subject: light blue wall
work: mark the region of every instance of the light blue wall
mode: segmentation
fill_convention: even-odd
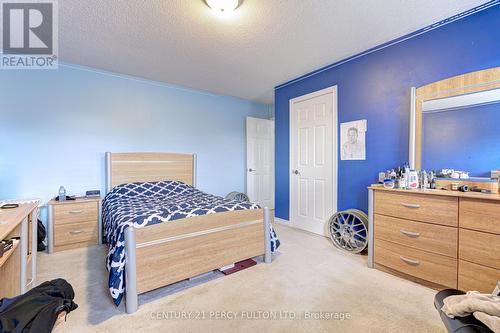
[[[64,185],[70,194],[80,194],[89,189],[100,189],[104,193],[104,155],[106,151],[120,152],[139,151],[192,152],[198,154],[198,187],[213,194],[224,195],[232,190],[245,190],[245,117],[250,116],[264,118],[269,117],[269,106],[231,97],[223,96],[142,80],[95,71],[86,68],[66,65],[55,71],[0,71],[0,199],[38,197],[45,201],[56,194],[60,185]]]

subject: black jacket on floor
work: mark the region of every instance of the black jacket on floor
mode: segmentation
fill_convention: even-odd
[[[50,333],[53,328],[59,314],[63,311],[68,313],[79,307],[73,301],[75,295],[72,287],[68,282],[63,279],[56,279],[51,281],[45,282],[20,296],[2,312],[0,314],[0,333]]]

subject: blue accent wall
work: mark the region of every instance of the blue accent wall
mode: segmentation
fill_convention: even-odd
[[[104,193],[105,175],[104,153],[108,151],[117,152],[173,152],[198,153],[198,188],[224,197],[229,191],[245,191],[246,146],[245,123],[247,116],[269,118],[269,106],[236,98],[218,95],[94,70],[77,66],[62,65],[58,70],[0,71],[0,199],[36,197],[46,201],[56,194],[60,185],[64,185],[70,194],[81,194],[90,189],[100,189]]]
[[[366,134],[367,161],[340,161],[339,155],[338,184],[338,209],[358,208],[367,211],[368,201],[366,187],[377,180],[378,172],[397,166],[408,160],[408,139],[410,104],[410,87],[424,85],[438,80],[473,71],[500,66],[500,6],[496,5],[438,28],[368,54],[316,72],[299,80],[277,87],[275,92],[276,143],[276,216],[289,220],[289,100],[334,85],[338,85],[338,113],[339,123],[361,119],[368,119],[368,130]]]
[[[432,113],[423,113],[422,148],[422,168],[430,170],[436,170],[444,168],[469,171],[471,176],[484,177],[490,177],[491,170],[500,170],[500,131],[499,127],[500,117],[500,103],[491,104]]]

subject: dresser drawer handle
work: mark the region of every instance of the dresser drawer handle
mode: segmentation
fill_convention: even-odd
[[[402,206],[408,208],[416,209],[420,208],[420,205],[419,204],[415,204],[401,203]]]
[[[70,231],[70,234],[75,235],[80,234],[84,232],[83,230],[76,230],[74,231]]]
[[[83,213],[83,210],[72,210],[74,211],[69,211],[69,214],[71,214],[75,215]]]
[[[417,238],[421,235],[419,234],[421,233],[413,232],[401,229],[400,232],[402,234],[409,237],[413,238]]]
[[[415,266],[417,266],[421,263],[417,260],[413,260],[402,256],[400,256],[400,259],[404,262],[410,265]]]

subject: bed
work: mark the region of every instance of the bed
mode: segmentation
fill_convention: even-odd
[[[198,275],[250,258],[263,256],[266,263],[271,263],[271,254],[280,244],[270,223],[270,210],[251,203],[227,200],[196,189],[196,154],[146,153],[106,153],[106,197],[103,203],[103,219],[108,246],[107,267],[110,273],[108,284],[113,301],[118,305],[124,296],[127,314],[138,310],[138,295]]]

